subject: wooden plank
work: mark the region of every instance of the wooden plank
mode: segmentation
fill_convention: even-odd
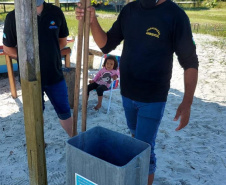
[[[45,156],[44,143],[44,139],[43,134],[44,136],[43,125],[42,105],[41,98],[41,89],[40,82],[38,81],[30,81],[22,79],[21,78],[21,83],[23,99],[24,119],[25,123],[25,127],[27,147],[27,154],[29,170],[30,182],[30,184],[35,185],[47,185],[46,163]]]
[[[92,49],[89,49],[89,54],[90,54],[102,57],[103,56],[103,52]]]
[[[69,53],[65,55],[65,67],[70,67],[70,53]]]
[[[65,58],[65,67],[69,68],[70,66],[70,55],[71,51],[70,47],[66,47],[62,49],[61,52],[61,56]]]
[[[10,2],[0,2],[0,4],[5,4],[14,5],[14,2],[12,1]]]
[[[73,132],[72,136],[77,135],[77,128],[78,114],[79,98],[80,88],[80,84],[81,66],[82,55],[83,37],[83,31],[84,21],[84,17],[79,21],[78,26],[78,35],[77,50],[76,67],[75,81],[74,96],[74,103],[73,120],[73,124],[72,128]],[[81,8],[85,8],[85,0],[81,0]]]
[[[88,11],[85,12],[85,17],[84,42],[83,63],[83,88],[82,105],[82,130],[83,132],[86,131],[86,127],[87,111],[87,101],[88,97],[87,93],[88,73],[88,68],[89,50],[89,44],[90,26],[90,12]],[[86,10],[91,4],[90,0],[86,0],[86,5],[85,3]]]
[[[195,6],[196,6],[197,2],[198,1],[178,1],[180,2],[175,1],[175,3],[179,5],[182,4],[182,5],[185,4],[191,4]]]
[[[7,68],[9,81],[11,92],[11,94],[14,99],[17,98],[17,93],[15,81],[14,72],[13,73],[12,59],[9,57],[11,56],[5,55],[5,57]]]
[[[41,88],[41,79],[39,57],[38,32],[37,26],[37,22],[36,1],[32,0],[15,0],[15,9],[16,25],[17,33],[18,53],[20,57],[20,73],[22,92],[23,103],[24,113],[24,117],[26,137],[27,149],[27,153],[29,172],[30,184],[35,185],[47,185],[47,179],[46,164],[44,142],[43,119],[42,107]]]
[[[174,3],[181,4],[193,4],[197,2],[195,1],[183,1],[177,2],[177,1]]]

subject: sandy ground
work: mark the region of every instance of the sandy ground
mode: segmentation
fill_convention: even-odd
[[[156,142],[157,168],[154,185],[226,185],[226,180],[225,176],[226,172],[226,99],[226,56],[225,49],[213,44],[221,42],[218,38],[210,36],[195,34],[194,37],[197,47],[197,51],[200,63],[199,74],[199,79],[192,108],[191,116],[189,125],[184,129],[178,132],[174,131],[179,123],[173,121],[176,110],[183,97],[184,86],[183,85],[183,71],[179,65],[175,56],[172,81],[164,116],[160,127]],[[4,75],[0,75],[0,181],[0,185],[25,185],[29,184],[29,178],[26,151],[26,146],[21,89],[17,77],[16,80],[18,99],[12,99],[8,80]],[[48,180],[48,185],[62,185],[66,183],[66,160],[65,143],[69,138],[60,125],[54,110],[48,99],[46,97],[46,109],[44,113],[44,135],[47,146],[45,151],[46,153]],[[97,97],[95,93],[91,94],[88,104],[87,119],[87,130],[98,125],[124,134],[129,135],[119,92],[115,92],[113,96],[110,113],[106,115],[108,99],[106,95],[103,100],[103,106],[98,112],[92,109],[97,101]],[[94,68],[98,68],[98,63],[101,58],[95,57]],[[91,77],[98,71],[94,69],[89,71],[89,77]],[[81,132],[81,112],[79,112],[79,126],[78,131]],[[121,46],[116,49],[115,53],[120,53]],[[96,47],[92,42],[91,47]]]

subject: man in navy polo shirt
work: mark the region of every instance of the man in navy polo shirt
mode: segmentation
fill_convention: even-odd
[[[184,76],[185,90],[183,100],[177,110],[174,120],[176,121],[180,118],[180,123],[176,130],[184,128],[188,123],[190,116],[190,111],[196,86],[198,74],[198,61],[196,53],[196,48],[192,38],[192,34],[189,20],[185,12],[170,0],[138,0],[127,4],[122,10],[110,30],[106,33],[101,27],[95,15],[95,10],[93,7],[87,8],[91,15],[90,23],[92,34],[96,43],[104,53],[108,53],[117,47],[124,40],[122,54],[120,62],[120,84],[123,104],[128,127],[134,137],[150,144],[151,148],[149,171],[148,185],[152,185],[156,166],[156,159],[154,149],[156,136],[164,111],[168,93],[170,86],[170,81],[172,73],[173,57],[174,51],[178,57],[179,62],[184,70]],[[84,9],[80,8],[76,8],[76,16],[79,21],[84,15]],[[79,2],[78,6],[82,5]]]
[[[44,104],[44,92],[46,93],[54,108],[59,118],[61,124],[69,136],[72,136],[72,120],[68,98],[67,89],[62,70],[61,54],[60,51],[62,49],[66,46],[67,42],[67,37],[69,34],[67,24],[63,13],[59,7],[46,3],[42,0],[36,0],[37,12],[39,47],[40,68],[41,74],[42,95],[43,105],[43,111],[45,107]],[[15,58],[17,58],[17,36],[16,32],[15,9],[14,11],[9,12],[6,18],[4,27],[3,42],[3,48],[6,53]]]

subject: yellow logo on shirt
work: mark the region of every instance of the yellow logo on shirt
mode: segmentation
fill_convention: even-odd
[[[147,28],[146,34],[152,36],[159,38],[160,34],[160,32],[157,28],[152,27],[148,29]]]

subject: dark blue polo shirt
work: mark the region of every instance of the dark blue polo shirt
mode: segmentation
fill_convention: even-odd
[[[61,55],[59,45],[59,38],[66,38],[69,34],[66,21],[63,13],[59,7],[49,4],[44,2],[44,8],[40,16],[38,16],[38,29],[39,47],[40,67],[41,75],[41,79],[42,85],[49,85],[54,84],[63,80],[62,64],[61,59]],[[17,45],[16,25],[15,20],[15,10],[8,13],[5,21],[3,43],[5,46],[12,47],[16,47]]]
[[[124,41],[122,54],[120,62],[120,72],[121,94],[124,96],[136,101],[145,102],[163,102],[167,100],[168,91],[170,87],[170,81],[172,73],[173,59],[173,54],[175,52],[181,65],[185,70],[189,68],[198,68],[198,61],[196,53],[196,48],[192,38],[192,34],[188,17],[183,10],[170,0],[166,0],[165,2],[149,10],[142,8],[138,1],[133,2],[126,5],[121,12],[112,27],[107,33],[107,43],[104,48],[101,48],[104,53],[107,53],[116,48],[122,40]]]

